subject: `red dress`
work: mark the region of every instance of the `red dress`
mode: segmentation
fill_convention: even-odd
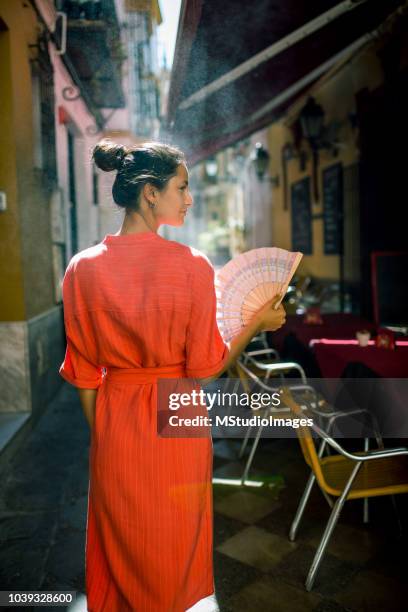
[[[228,355],[228,348],[222,339],[217,326],[213,268],[205,256],[192,248],[167,240],[152,232],[123,235],[107,235],[102,242],[75,255],[69,263],[63,282],[63,295],[67,350],[60,372],[67,381],[79,388],[98,388],[94,426],[91,437],[86,556],[86,585],[89,612],[183,612],[214,591],[212,553],[212,443],[210,438],[162,438],[157,435],[156,409],[157,377],[208,377],[221,369]]]

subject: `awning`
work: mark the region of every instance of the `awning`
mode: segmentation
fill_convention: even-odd
[[[277,120],[301,93],[339,61],[356,51],[371,40],[378,27],[404,0],[314,0],[259,0],[255,3],[238,3],[234,0],[183,0],[171,79],[167,117],[164,131],[185,150],[192,165]]]

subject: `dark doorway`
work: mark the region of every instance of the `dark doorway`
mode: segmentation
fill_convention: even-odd
[[[75,168],[75,138],[69,129],[67,134],[68,138],[68,190],[70,214],[70,221],[71,243],[72,255],[78,251],[77,215],[76,183]]]
[[[360,296],[361,314],[369,319],[373,319],[373,312],[371,278],[371,253],[375,251],[406,251],[407,239],[407,220],[408,176],[406,162],[406,149],[408,141],[408,70],[386,78],[384,85],[374,91],[362,90],[357,97],[358,118],[360,131],[360,148],[361,152],[360,173],[360,234],[361,256],[361,292]]]

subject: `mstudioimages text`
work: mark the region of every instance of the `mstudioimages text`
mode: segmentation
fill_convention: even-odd
[[[272,427],[276,428],[283,427],[289,427],[296,429],[300,427],[313,426],[313,419],[309,418],[283,418],[270,415],[266,416],[256,415],[244,417],[234,415],[210,417],[201,415],[190,418],[180,417],[176,414],[169,417],[169,425],[173,427],[209,427],[213,426],[232,427]]]
[[[295,429],[308,426],[309,427],[313,426],[313,419],[309,418],[284,418],[271,415],[267,416],[255,415],[248,417],[243,417],[232,415],[227,416],[215,416],[215,424],[219,426],[242,427],[291,427]]]
[[[215,406],[222,407],[246,407],[255,410],[270,407],[279,407],[281,403],[280,392],[268,393],[231,393],[219,391],[213,392],[206,392],[202,389],[183,393],[173,393],[169,394],[169,410],[177,410],[182,407],[193,406],[206,406],[209,411]]]

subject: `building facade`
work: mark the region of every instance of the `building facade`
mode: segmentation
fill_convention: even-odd
[[[0,313],[0,450],[5,448],[15,433],[35,422],[62,382],[57,372],[65,350],[61,296],[61,282],[67,263],[74,253],[99,241],[101,237],[101,223],[99,177],[91,162],[91,152],[94,145],[103,134],[115,111],[128,126],[121,70],[125,59],[122,53],[120,15],[121,1],[106,0],[85,11],[83,3],[40,0],[8,2],[1,0],[0,5],[1,136],[0,183],[1,200],[0,223],[0,241],[2,254],[0,266],[1,303]]]

